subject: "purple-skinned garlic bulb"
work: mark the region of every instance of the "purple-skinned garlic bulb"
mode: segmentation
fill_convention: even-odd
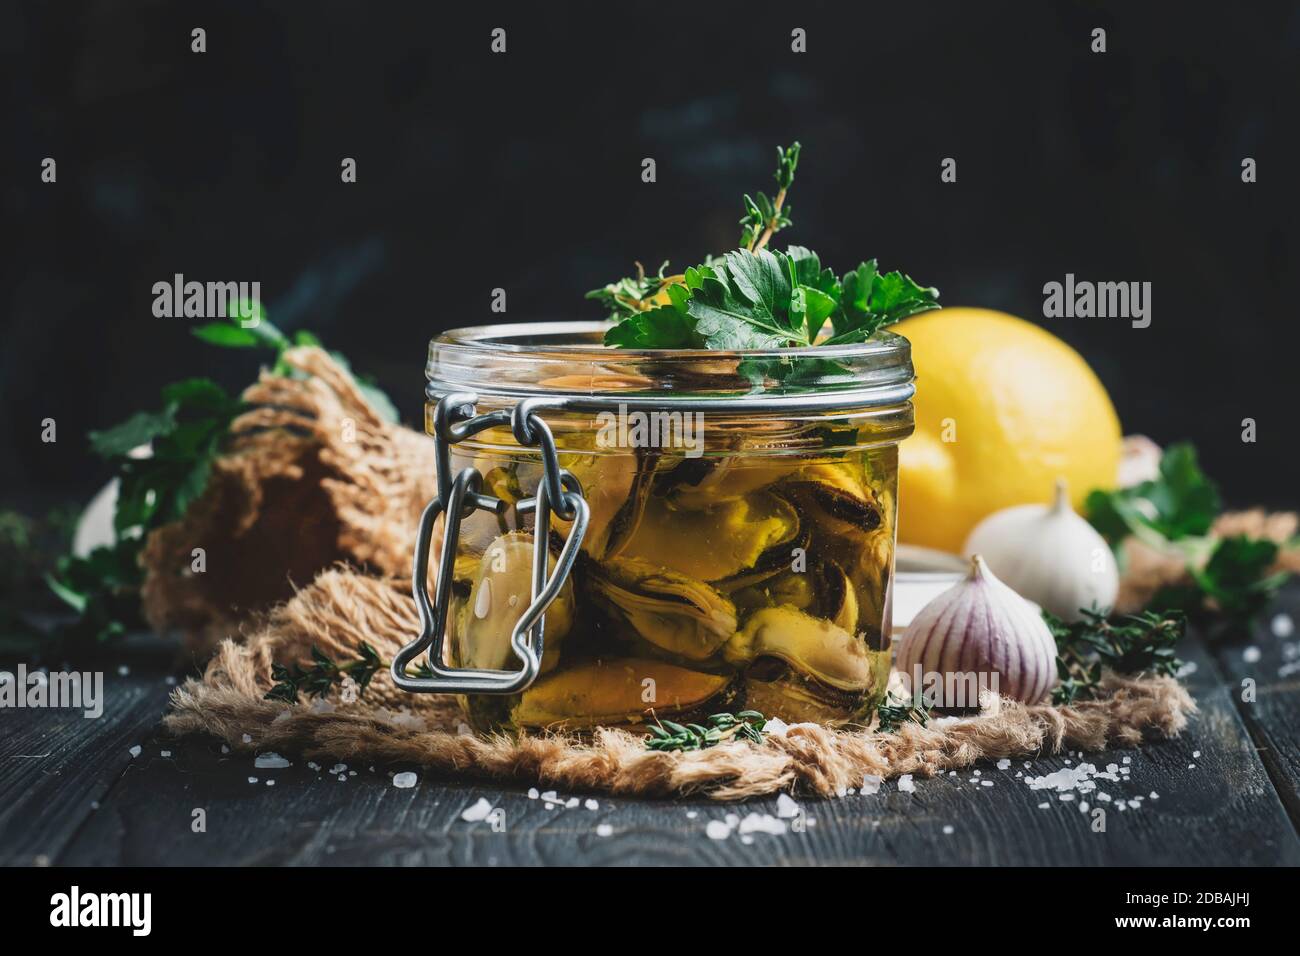
[[[994,575],[980,554],[975,554],[967,577],[929,602],[913,619],[897,648],[895,664],[915,694],[922,694],[930,705],[945,709],[979,706],[970,689],[978,681],[978,686],[1026,703],[1039,703],[1047,697],[1057,680],[1055,642],[1039,611]]]

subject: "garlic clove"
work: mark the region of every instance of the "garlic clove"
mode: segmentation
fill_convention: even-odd
[[[1097,531],[1071,508],[1066,482],[1058,479],[1052,504],[1019,505],[999,511],[981,521],[972,531],[962,551],[967,556],[980,552],[999,579],[1025,598],[1065,621],[1081,620],[1083,609],[1111,610],[1118,594],[1120,574],[1111,549]]]
[[[916,616],[898,644],[895,665],[913,694],[920,693],[928,705],[942,709],[979,707],[979,690],[986,689],[1030,704],[1044,700],[1056,682],[1056,648],[1053,638],[1037,609],[998,579],[980,554],[972,555],[969,576],[929,602]]]

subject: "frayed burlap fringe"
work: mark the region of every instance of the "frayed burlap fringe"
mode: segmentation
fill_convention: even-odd
[[[201,659],[253,615],[291,597],[295,586],[310,583],[319,572],[340,561],[379,575],[409,574],[415,527],[422,507],[435,493],[433,442],[418,432],[384,421],[368,402],[350,374],[319,347],[299,347],[284,352],[283,360],[303,378],[266,373],[242,395],[251,408],[232,423],[226,452],[215,461],[206,489],[183,518],[151,533],[144,552],[143,608],[150,625],[157,631],[179,630],[194,655]],[[206,574],[191,574],[192,550],[200,546],[206,551]]]
[[[828,797],[860,784],[864,774],[929,776],[991,758],[1026,758],[1068,750],[1098,751],[1114,745],[1134,746],[1147,737],[1175,737],[1185,726],[1196,705],[1183,687],[1172,678],[1106,678],[1104,698],[1067,707],[1027,706],[1008,700],[997,701],[978,718],[934,721],[927,727],[907,725],[893,735],[832,729],[812,724],[793,725],[783,734],[767,734],[764,744],[732,743],[695,753],[671,754],[647,751],[640,736],[622,730],[602,729],[585,739],[563,734],[477,736],[463,731],[459,709],[452,698],[403,694],[381,672],[360,700],[289,704],[266,700],[272,663],[303,661],[314,643],[334,658],[352,656],[360,640],[369,641],[386,660],[416,631],[416,612],[402,582],[331,569],[269,616],[244,644],[223,641],[201,680],[190,680],[174,692],[166,729],[175,734],[207,733],[223,740],[235,751],[271,751],[303,757],[412,765],[469,776],[610,793],[664,796],[697,793],[719,800],[738,800],[780,791],[799,791]]]

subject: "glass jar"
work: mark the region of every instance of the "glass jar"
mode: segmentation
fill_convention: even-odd
[[[448,331],[429,344],[426,428],[439,444],[441,492],[422,520],[414,577],[425,630],[394,662],[394,678],[407,690],[458,692],[476,729],[590,728],[665,719],[685,723],[722,711],[757,710],[769,717],[840,725],[869,720],[884,694],[890,667],[889,624],[897,513],[897,444],[913,431],[911,347],[891,332],[856,345],[752,352],[610,349],[601,345],[605,324],[581,322],[479,327]],[[441,573],[432,597],[425,581],[431,550]],[[533,547],[541,527],[546,561]]]

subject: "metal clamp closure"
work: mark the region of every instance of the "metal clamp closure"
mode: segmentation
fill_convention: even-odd
[[[558,595],[572,569],[587,526],[590,511],[577,478],[560,467],[553,436],[536,410],[549,404],[542,400],[524,400],[510,409],[476,415],[477,394],[466,392],[446,395],[439,400],[434,413],[434,438],[438,494],[425,508],[419,521],[412,577],[413,594],[422,624],[419,636],[396,653],[390,669],[395,684],[406,692],[514,695],[531,685],[538,675],[544,650],[544,613]],[[543,475],[535,496],[516,503],[516,511],[522,515],[535,510],[531,602],[512,628],[510,645],[523,667],[516,671],[447,667],[444,663],[444,647],[454,565],[462,521],[479,510],[503,514],[507,503],[482,492],[483,475],[474,467],[467,467],[452,477],[450,447],[485,430],[508,424],[520,446],[539,448],[543,464]],[[445,517],[441,558],[432,603],[427,588],[428,561],[434,523],[440,515]],[[572,523],[553,572],[548,574],[551,514]],[[428,657],[417,676],[408,675],[406,666],[427,649]]]

